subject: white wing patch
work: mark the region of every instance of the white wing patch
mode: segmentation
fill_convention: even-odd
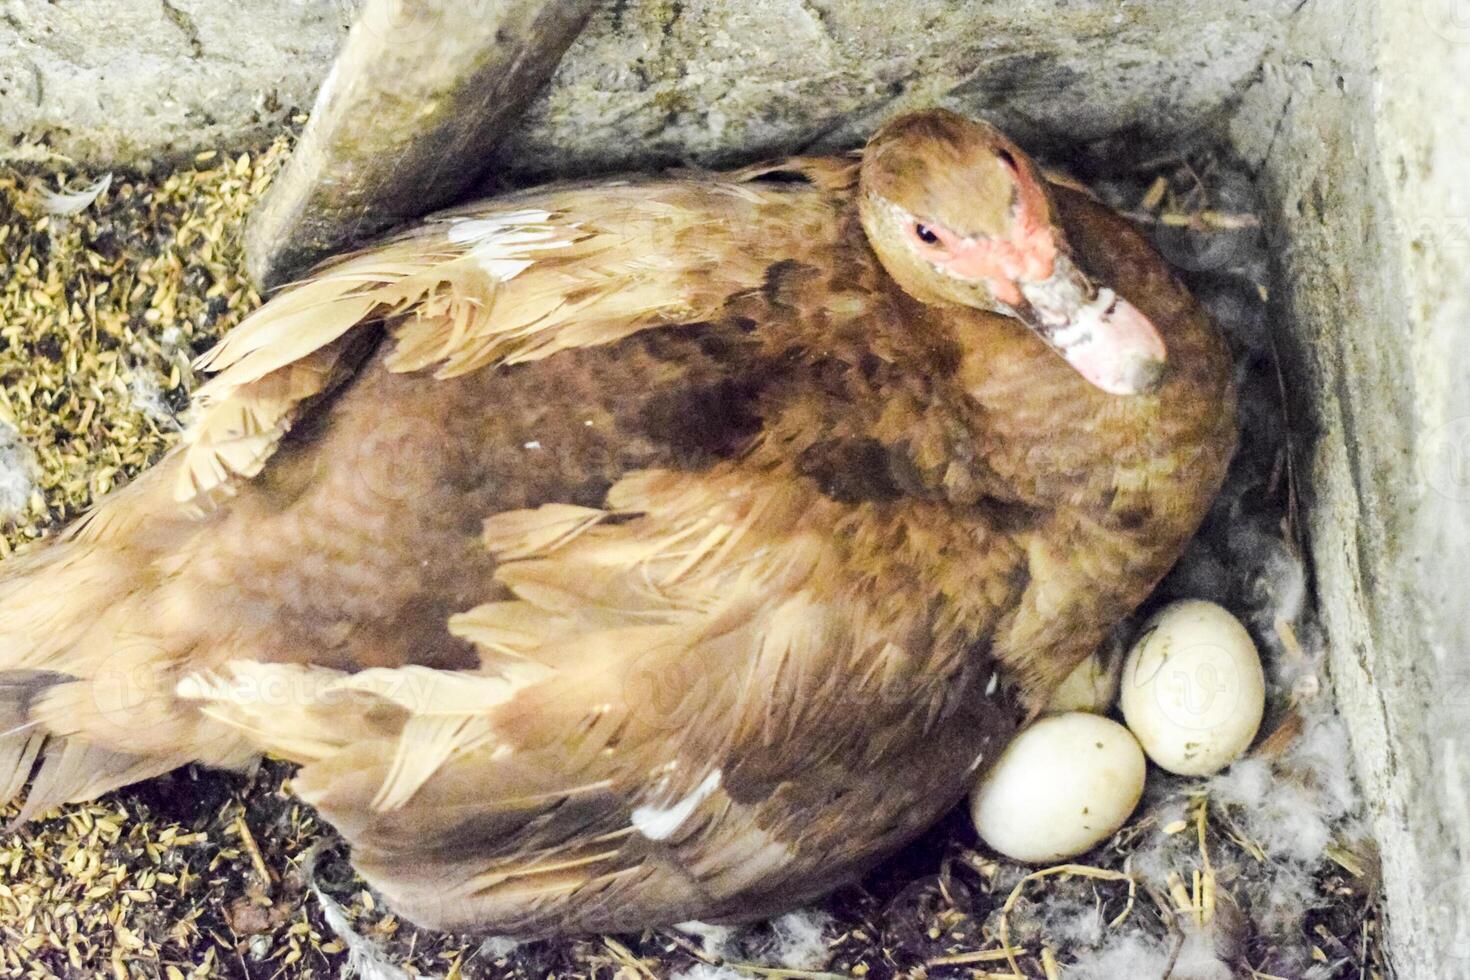
[[[631,815],[631,823],[646,838],[660,842],[671,836],[720,785],[723,771],[717,768],[710,773],[698,786],[676,803],[666,808],[659,808],[645,805],[635,808]]]
[[[566,247],[568,232],[574,232],[581,226],[576,223],[551,224],[552,214],[544,210],[522,210],[491,215],[483,218],[461,218],[452,220],[445,235],[452,243],[469,246],[470,254],[486,273],[501,282],[508,282],[530,267],[534,260],[528,253]]]
[[[527,272],[540,257],[555,251],[570,252],[586,237],[578,223],[559,221],[547,210],[518,210],[436,222],[373,250],[342,259],[277,296],[196,361],[198,370],[218,373],[196,393],[194,421],[184,435],[175,499],[181,503],[206,503],[219,494],[227,495],[234,479],[255,477],[290,428],[301,403],[327,390],[340,375],[337,342],[355,328],[411,314],[401,332],[393,370],[412,370],[443,362],[457,368],[465,350],[494,350],[508,332],[532,332],[545,321],[550,308],[525,310],[505,298],[505,284]],[[487,319],[496,306],[504,306],[493,323]]]
[[[644,329],[700,321],[742,292],[760,286],[771,263],[829,237],[836,241],[841,211],[835,199],[759,191],[735,181],[614,182],[554,188],[516,199],[492,200],[438,215],[369,249],[331,261],[274,297],[197,361],[198,370],[216,374],[196,395],[195,419],[183,436],[173,497],[180,504],[205,510],[262,470],[305,407],[346,380],[380,335],[366,332],[360,344],[346,339],[360,327],[385,327],[391,341],[382,365],[395,374],[428,370],[445,379],[492,366],[539,360],[565,350],[609,344]]]

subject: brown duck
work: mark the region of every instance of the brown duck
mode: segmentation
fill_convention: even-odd
[[[946,812],[1046,694],[1166,572],[1203,516],[1234,446],[1228,352],[1197,304],[1128,224],[1076,189],[1049,184],[1016,147],[987,125],[933,110],[888,124],[858,157],[802,158],[739,171],[560,185],[475,203],[328,264],[275,298],[207,355],[192,428],[165,460],[35,554],[0,565],[0,798],[30,789],[21,818],[195,761],[236,768],[267,752],[302,764],[293,786],[351,841],[356,867],[406,916],[426,926],[544,935],[772,915],[854,877]]]

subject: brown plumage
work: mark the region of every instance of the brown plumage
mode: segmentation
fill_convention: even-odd
[[[352,841],[355,863],[404,915],[426,925],[540,935],[772,914],[848,880],[936,820],[1051,689],[1164,575],[1203,515],[1233,449],[1233,402],[1225,347],[1199,308],[1134,230],[1083,193],[1041,183],[1032,164],[988,126],[929,112],[886,128],[863,158],[808,158],[738,171],[550,187],[462,207],[325,267],[273,300],[202,360],[216,374],[196,399],[196,420],[175,452],[46,547],[0,570],[0,796],[30,788],[24,816],[192,761],[235,767],[266,751],[304,764],[293,785]],[[1077,373],[1136,393],[1110,395]],[[1170,366],[1158,381],[1159,336]]]

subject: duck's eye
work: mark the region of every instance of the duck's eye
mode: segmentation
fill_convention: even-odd
[[[920,241],[927,245],[937,245],[941,242],[939,236],[931,229],[926,225],[922,223],[916,223],[914,227],[914,234]]]
[[[1014,172],[1018,172],[1019,168],[1014,156],[1008,151],[1000,148],[997,152],[997,156],[1006,167]]]

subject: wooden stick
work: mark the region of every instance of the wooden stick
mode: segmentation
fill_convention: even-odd
[[[316,261],[450,202],[484,178],[490,150],[548,78],[595,6],[595,0],[367,0],[318,96],[310,119],[290,162],[249,221],[245,236],[250,273],[263,285],[275,285],[300,275]]]

